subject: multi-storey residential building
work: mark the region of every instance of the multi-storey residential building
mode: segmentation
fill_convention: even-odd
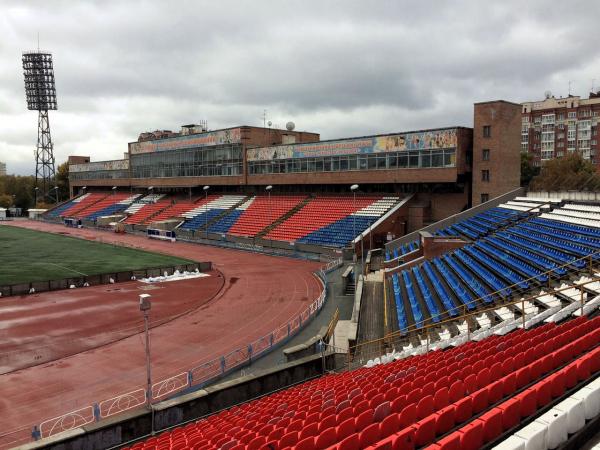
[[[545,161],[577,151],[581,152],[584,158],[591,160],[595,164],[600,164],[600,155],[598,151],[598,125],[600,121],[600,90],[596,93],[590,93],[589,99],[583,99],[578,96],[572,96],[557,98],[548,94],[545,99],[540,101],[522,103],[521,151],[530,153],[534,158],[534,163],[539,166]]]
[[[2,162],[0,162],[0,176],[5,176],[7,174],[6,167],[6,163]]]

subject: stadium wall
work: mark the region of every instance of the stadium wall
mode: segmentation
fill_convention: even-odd
[[[78,450],[84,448],[88,450],[100,450],[111,447],[121,446],[135,440],[147,437],[154,431],[155,434],[172,427],[204,417],[239,404],[274,392],[322,375],[327,370],[334,370],[344,364],[346,355],[329,354],[310,356],[263,371],[258,374],[238,378],[232,381],[225,382],[155,404],[152,412],[142,409],[123,414],[111,419],[77,428],[56,436],[19,447],[23,450],[46,448],[56,450]]]
[[[405,235],[387,244],[386,245],[386,250],[392,251],[394,249],[406,243],[416,240],[420,237],[420,232],[425,231],[432,233],[439,229],[441,229],[460,221],[466,219],[486,210],[499,205],[515,198],[515,197],[525,195],[525,188],[520,187],[511,191],[492,199],[485,203],[476,206],[460,213],[455,214],[445,219]]]

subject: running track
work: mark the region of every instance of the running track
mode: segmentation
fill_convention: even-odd
[[[152,240],[139,236],[117,234],[85,229],[66,228],[61,225],[17,220],[12,225],[49,232],[65,233],[84,238],[116,243],[179,256],[198,261],[213,261],[213,267],[223,274],[225,281],[223,288],[212,300],[200,308],[155,328],[151,332],[152,369],[154,380],[164,379],[243,346],[265,335],[295,317],[319,296],[323,286],[312,273],[320,266],[316,263],[185,243],[174,243]],[[119,341],[52,362],[0,375],[0,435],[21,428],[27,435],[33,424],[143,386],[145,382],[145,363],[143,334],[136,334]],[[0,438],[0,446],[6,445],[11,437]],[[0,315],[2,315],[2,300],[0,300]],[[94,320],[93,316],[85,320]]]

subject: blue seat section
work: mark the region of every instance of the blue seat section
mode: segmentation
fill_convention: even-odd
[[[471,275],[465,270],[455,261],[448,255],[444,255],[443,260],[457,273],[464,283],[466,283],[477,295],[480,298],[486,303],[489,303],[493,301],[493,296]]]
[[[586,235],[598,238],[600,238],[600,229],[596,229],[589,227],[567,223],[537,217],[531,220],[532,223],[540,224],[552,227],[574,232],[574,233]]]
[[[434,271],[429,261],[425,261],[422,265],[425,273],[429,279],[433,286],[436,292],[438,297],[446,309],[448,313],[452,318],[458,315],[455,304],[444,286],[437,275]]]
[[[457,250],[454,254],[462,263],[476,273],[478,277],[486,282],[494,291],[498,292],[501,297],[505,297],[509,296],[511,292],[510,288],[506,288],[507,285],[479,263],[469,256],[462,250]],[[492,300],[483,299],[487,302]]]
[[[408,327],[408,323],[404,307],[404,303],[402,297],[398,274],[396,272],[392,277],[394,294],[399,328],[402,333],[406,333]]]
[[[543,225],[538,225],[531,223],[525,223],[519,226],[519,227],[528,231],[529,232],[531,231],[541,233],[545,236],[552,236],[558,239],[564,239],[575,242],[582,245],[592,247],[596,249],[600,248],[600,241],[592,237],[576,234],[570,231],[561,230]]]
[[[188,230],[197,230],[205,227],[205,224],[221,214],[228,210],[224,209],[214,208],[216,209],[208,209],[207,211],[202,213],[195,216],[191,219],[185,221],[183,225],[182,224],[180,228]]]
[[[490,255],[498,259],[506,266],[524,275],[528,278],[534,278],[541,282],[546,282],[548,279],[547,275],[543,274],[542,271],[504,252],[499,251],[494,247],[483,241],[479,241],[474,245],[480,250],[484,252],[485,254]]]
[[[365,230],[380,217],[376,216],[350,215],[310,233],[303,237],[297,240],[297,242],[334,247],[343,247],[355,238],[353,230]],[[353,226],[355,220],[355,229]]]
[[[392,259],[389,250],[386,249],[385,254],[385,260],[388,261]]]
[[[47,215],[50,217],[56,217],[61,216],[63,212],[64,212],[70,208],[74,205],[74,201],[68,201],[50,211]]]
[[[398,258],[399,256],[399,252],[398,248],[395,248],[394,251],[394,258]]]
[[[476,221],[471,219],[468,219],[461,222],[461,225],[475,232],[479,236],[485,234],[490,230],[495,229],[484,224],[480,224],[480,223]]]
[[[117,203],[97,211],[85,217],[85,219],[90,220],[95,220],[100,217],[112,215],[124,211],[130,204],[121,204]]]
[[[515,227],[527,234],[528,239],[533,239],[548,246],[554,247],[566,252],[570,252],[580,257],[588,255],[594,251],[593,249],[576,243],[578,237],[574,235],[572,236],[573,242],[569,242],[568,237],[557,234],[551,230],[535,225],[523,224]],[[595,255],[591,257],[599,260],[600,255]]]
[[[436,323],[440,321],[440,312],[437,306],[430,290],[424,280],[421,273],[419,267],[413,267],[412,270],[418,286],[424,300],[429,310],[432,322]]]
[[[556,274],[561,276],[566,275],[567,271],[563,268],[559,267],[557,263],[541,256],[537,255],[530,251],[518,246],[511,244],[509,244],[497,238],[488,238],[488,241],[501,250],[515,255],[526,260],[535,265],[541,268],[542,271],[552,271]]]
[[[404,284],[408,297],[409,303],[411,307],[412,312],[414,321],[417,327],[419,328],[423,327],[423,323],[424,319],[422,312],[418,303],[417,299],[408,271],[404,270],[402,273]]]
[[[462,225],[458,223],[451,226],[461,234],[465,235],[470,238],[473,239],[477,239],[479,235],[479,234],[470,230]]]
[[[483,245],[478,246],[475,245],[471,246],[463,247],[463,251],[473,258],[474,258],[483,265],[488,267],[506,280],[511,284],[516,285],[520,288],[527,289],[529,285],[522,276],[510,268],[502,264],[497,262],[486,253]],[[489,253],[501,259],[505,263],[503,256],[507,256],[499,252],[494,252],[490,251]],[[493,250],[491,247],[489,250]]]
[[[418,249],[419,247],[417,241],[413,241],[409,243],[410,251],[413,251]]]
[[[555,249],[552,245],[562,248],[570,249],[574,253],[579,254],[581,246],[574,246],[571,248],[571,244],[557,240],[554,243],[554,239],[548,237],[542,238],[538,236],[538,233],[526,233],[515,227],[515,228],[496,234],[501,237],[509,241],[520,245],[542,255],[560,262],[562,266],[569,263],[578,268],[582,268],[586,266],[585,262],[577,259],[571,255],[562,251]]]
[[[209,232],[220,233],[227,233],[232,226],[236,223],[238,219],[245,211],[240,209],[234,209],[231,213],[220,219],[216,222],[209,226]]]
[[[460,282],[454,275],[446,266],[440,258],[434,258],[433,263],[440,273],[444,279],[448,284],[456,296],[464,305],[466,305],[468,310],[472,310],[476,308],[473,297],[469,291],[464,288]]]

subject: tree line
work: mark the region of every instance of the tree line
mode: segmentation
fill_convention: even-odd
[[[43,199],[39,194],[37,205],[35,203],[36,198],[35,187],[35,176],[5,175],[7,176],[0,176],[0,207],[5,208],[15,207],[26,210],[35,206],[41,208],[48,208],[56,205],[47,203],[48,199]],[[68,171],[68,163],[66,162],[57,167],[56,174],[56,183],[59,201],[65,201],[69,196]]]

